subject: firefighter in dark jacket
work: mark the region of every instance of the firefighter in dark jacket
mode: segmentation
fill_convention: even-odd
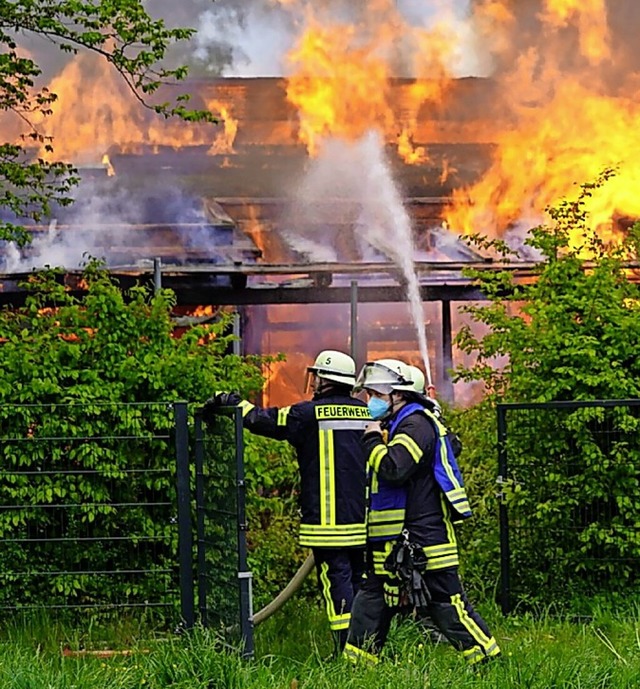
[[[312,548],[319,584],[330,626],[339,650],[344,649],[353,599],[361,583],[365,565],[366,527],[366,459],[362,439],[365,426],[371,419],[366,403],[351,396],[351,391],[355,383],[355,361],[348,355],[340,351],[326,350],[319,353],[313,365],[306,370],[314,393],[312,399],[281,408],[261,408],[241,399],[236,393],[220,393],[206,402],[203,411],[205,420],[225,406],[241,406],[244,427],[257,434],[288,442],[295,448],[300,472],[300,498],[301,518],[299,538],[300,545]]]
[[[344,655],[353,662],[361,660],[375,663],[386,640],[392,618],[406,606],[408,596],[415,606],[425,609],[439,629],[471,665],[499,656],[500,650],[484,621],[469,603],[458,575],[458,555],[454,523],[471,515],[466,492],[445,428],[426,406],[415,391],[408,366],[399,360],[385,359],[364,365],[356,385],[370,395],[368,405],[374,421],[367,425],[363,439],[370,475],[370,498],[368,518],[367,569],[364,581],[355,599]],[[417,562],[408,579],[397,574],[401,569],[393,566],[410,551]]]

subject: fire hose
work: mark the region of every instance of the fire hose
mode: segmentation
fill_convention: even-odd
[[[315,562],[313,554],[309,554],[303,563],[283,590],[269,603],[259,611],[253,615],[252,620],[254,626],[256,626],[268,618],[276,612],[299,590],[308,574],[313,570]]]

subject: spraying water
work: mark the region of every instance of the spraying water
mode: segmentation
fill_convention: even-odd
[[[360,142],[363,166],[365,195],[362,200],[362,208],[360,225],[363,236],[373,245],[389,257],[401,270],[406,283],[407,297],[411,316],[416,332],[420,354],[424,365],[428,388],[431,392],[433,387],[421,295],[413,259],[415,251],[409,216],[404,206],[398,189],[393,179],[389,165],[385,157],[383,144],[377,132],[369,132]]]
[[[298,190],[297,199],[304,207],[308,218],[313,211],[315,201],[339,198],[353,202],[359,210],[354,223],[358,241],[366,243],[370,249],[385,255],[400,269],[405,283],[410,314],[416,332],[419,350],[423,362],[429,392],[433,393],[433,387],[421,295],[413,259],[415,253],[409,216],[402,202],[401,196],[393,178],[391,169],[385,157],[383,141],[377,132],[372,130],[355,142],[348,142],[342,139],[327,139],[323,144],[319,157],[312,162]],[[318,222],[322,222],[323,218],[314,218]],[[320,258],[313,255],[314,260]]]

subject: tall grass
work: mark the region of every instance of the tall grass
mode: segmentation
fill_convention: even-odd
[[[340,660],[331,660],[332,642],[321,610],[308,603],[292,601],[278,614],[256,629],[256,658],[248,662],[229,650],[214,632],[201,629],[179,636],[144,635],[131,624],[122,635],[115,629],[91,628],[80,634],[44,620],[35,624],[13,623],[0,634],[0,688],[5,689],[261,689],[394,689],[398,688],[513,689],[638,689],[640,685],[640,604],[620,614],[616,608],[600,608],[589,621],[573,621],[545,615],[502,618],[494,608],[482,610],[502,648],[503,658],[474,672],[467,668],[461,656],[445,645],[432,645],[410,619],[399,623],[392,630],[383,661],[375,668],[349,666]],[[101,649],[107,645],[128,653],[109,657],[74,655],[77,651]]]

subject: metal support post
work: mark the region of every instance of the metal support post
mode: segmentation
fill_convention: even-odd
[[[252,584],[252,572],[248,570],[246,533],[248,527],[246,519],[246,490],[244,468],[243,417],[241,408],[237,407],[234,412],[235,432],[236,465],[237,505],[238,531],[238,574],[240,594],[240,626],[243,643],[242,653],[244,657],[253,657],[254,652]]]
[[[451,302],[448,300],[442,300],[441,305],[442,336],[443,398],[451,405],[454,401],[454,389],[450,373],[453,365],[452,331],[451,308]]]
[[[196,481],[196,538],[198,597],[199,620],[203,627],[208,627],[208,611],[207,607],[208,591],[208,583],[206,561],[205,500],[204,484],[205,480],[204,465],[204,431],[201,413],[197,412],[195,418],[195,459]]]
[[[350,352],[353,359],[358,364],[358,311],[358,284],[356,280],[352,280],[350,283],[351,288],[350,309]]]
[[[153,262],[154,268],[154,293],[158,293],[162,288],[162,277],[161,258],[159,257],[155,257]]]
[[[177,466],[176,476],[177,484],[178,542],[179,572],[182,622],[185,628],[189,629],[194,626],[194,591],[193,568],[193,543],[191,515],[188,432],[187,402],[174,402],[175,443]]]
[[[242,337],[242,319],[240,311],[236,310],[233,315],[233,335],[234,337],[232,346],[233,350],[233,354],[238,356],[242,355],[243,346]]]
[[[498,469],[499,473],[497,478],[498,488],[499,508],[501,579],[500,596],[501,608],[504,615],[508,615],[511,610],[510,567],[510,552],[509,527],[507,506],[505,502],[503,491],[508,474],[507,444],[507,430],[506,409],[498,404],[497,409],[498,451]]]

